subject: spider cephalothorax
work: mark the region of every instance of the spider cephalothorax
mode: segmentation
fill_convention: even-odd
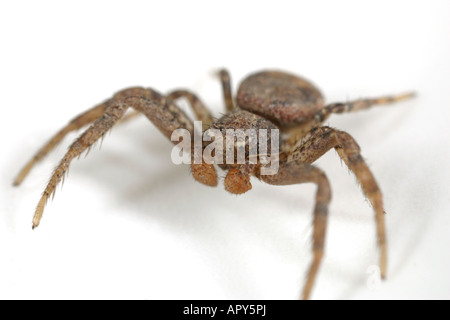
[[[147,117],[169,140],[176,129],[185,129],[194,137],[194,122],[176,105],[176,100],[183,97],[188,100],[197,119],[202,121],[202,130],[215,129],[222,133],[230,129],[280,131],[279,138],[276,142],[277,150],[267,150],[277,155],[277,170],[268,175],[263,173],[262,153],[254,154],[256,161],[240,163],[235,162],[218,164],[227,174],[224,181],[226,190],[235,194],[243,194],[251,189],[250,177],[255,177],[262,181],[274,185],[285,185],[305,183],[313,183],[317,185],[314,213],[313,252],[314,256],[303,291],[303,299],[309,298],[323,256],[329,203],[331,199],[330,183],[323,171],[311,164],[331,149],[335,149],[348,168],[353,172],[374,209],[377,228],[378,244],[381,250],[380,259],[381,276],[385,278],[387,266],[387,250],[384,221],[384,213],[381,192],[371,172],[362,157],[357,142],[347,133],[321,124],[333,113],[352,112],[369,108],[374,105],[386,104],[411,98],[414,94],[408,94],[325,105],[323,97],[319,90],[305,79],[284,72],[274,71],[266,71],[253,74],[244,80],[239,87],[236,99],[233,99],[229,74],[224,69],[220,73],[227,113],[215,121],[210,112],[196,95],[186,90],[179,90],[163,95],[152,89],[132,88],[120,91],[111,98],[78,116],[59,132],[29,161],[16,178],[14,184],[19,185],[34,165],[50,151],[70,132],[91,124],[89,128],[73,143],[55,170],[38,204],[33,221],[33,229],[39,225],[45,205],[57,186],[62,180],[72,160],[88,149],[125,116],[126,111],[131,108]],[[217,176],[214,164],[203,161],[195,162],[191,164],[192,175],[198,181],[209,186],[217,186]],[[246,161],[251,157],[249,146],[244,142]],[[267,147],[271,146],[274,138],[269,133]],[[194,142],[190,153],[194,155]],[[203,144],[200,151],[206,149]]]

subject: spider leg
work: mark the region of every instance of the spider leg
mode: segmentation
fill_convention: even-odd
[[[235,107],[232,94],[231,85],[231,78],[228,71],[224,69],[223,69],[219,71],[219,75],[221,82],[223,90],[223,93],[226,109],[228,112],[232,111]]]
[[[415,97],[415,93],[413,92],[403,94],[399,95],[387,96],[377,98],[356,100],[345,103],[334,103],[327,105],[316,114],[314,118],[315,122],[320,123],[324,121],[333,113],[341,113],[352,112],[369,109],[373,106],[390,104],[410,99]]]
[[[40,161],[63,140],[64,137],[71,132],[80,129],[93,121],[97,120],[106,110],[107,102],[104,102],[81,114],[69,122],[69,124],[64,127],[57,133],[42,147],[38,151],[26,164],[21,170],[14,180],[13,185],[16,186],[20,185],[29,173],[34,166],[36,164]]]
[[[331,190],[329,182],[326,176],[321,170],[314,166],[297,160],[297,161],[286,162],[286,161],[280,163],[280,167],[278,173],[274,175],[256,175],[260,180],[273,185],[288,185],[304,183],[315,183],[317,186],[313,224],[313,261],[310,267],[301,297],[305,300],[309,299],[317,275],[324,253],[324,248],[328,214],[328,206],[331,200]]]
[[[130,96],[118,99],[113,99],[108,105],[103,115],[96,120],[69,148],[67,152],[54,171],[52,176],[37,206],[33,220],[33,228],[38,226],[42,217],[44,208],[50,196],[54,194],[57,186],[62,180],[69,167],[71,161],[85,151],[101,138],[123,117],[128,108],[132,108],[142,113],[170,140],[172,133],[175,129],[183,128],[193,133],[194,128],[192,122],[184,112],[173,104],[165,104],[165,98],[151,89],[136,88],[132,90],[135,96]],[[202,164],[202,173],[206,172],[211,175],[211,168]],[[210,175],[208,178],[212,179]]]
[[[186,98],[194,112],[198,120],[202,121],[203,127],[204,129],[209,128],[210,124],[214,121],[214,119],[209,110],[199,98],[194,94],[188,91],[184,90],[177,90],[170,92],[167,96],[167,104],[171,103],[180,98]]]
[[[123,116],[124,117],[120,119],[118,123],[123,124],[128,122],[136,118],[141,115],[141,113],[137,111],[131,111],[127,113]]]
[[[166,104],[174,103],[178,99],[183,97],[187,99],[190,105],[193,110],[197,120],[202,121],[204,129],[207,129],[214,120],[208,108],[204,104],[194,93],[184,90],[174,90],[169,93],[166,97]],[[140,111],[132,111],[124,116],[120,121],[120,123],[124,123],[129,121],[141,115]]]
[[[138,94],[141,88],[128,88],[117,93],[110,99],[92,108],[81,114],[72,120],[58,132],[42,147],[38,151],[26,164],[21,170],[14,180],[13,185],[16,186],[20,185],[34,166],[39,162],[50,152],[70,133],[78,130],[86,126],[101,117],[104,113],[111,101],[115,101],[129,97]],[[133,113],[125,116],[121,121],[125,122],[135,117],[135,114]]]
[[[385,278],[387,269],[387,247],[385,231],[384,211],[381,191],[372,173],[365,162],[360,152],[360,148],[352,136],[345,132],[324,126],[315,128],[310,131],[309,135],[295,147],[289,156],[288,161],[300,161],[310,163],[314,162],[329,150],[334,148],[350,170],[354,173],[366,196],[372,205],[375,215],[377,230],[378,244],[380,248],[380,267],[382,278]]]

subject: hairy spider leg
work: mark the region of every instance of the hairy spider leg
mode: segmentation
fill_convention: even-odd
[[[224,69],[223,69],[219,71],[219,75],[221,82],[223,91],[223,95],[227,112],[228,112],[232,111],[235,107],[235,105],[233,99],[231,85],[231,79],[230,75],[228,71]]]
[[[188,101],[190,106],[194,112],[197,120],[202,121],[203,125],[203,129],[209,128],[212,123],[214,119],[210,111],[200,99],[193,93],[189,91],[185,90],[175,90],[167,94],[166,99],[167,97],[167,103],[172,103],[176,100],[180,98],[184,98]]]
[[[69,124],[67,125],[58,132],[42,147],[38,151],[24,166],[16,177],[13,183],[14,186],[19,186],[23,181],[29,173],[34,166],[39,162],[52,150],[62,141],[65,136],[71,132],[78,130],[85,126],[93,121],[97,120],[105,111],[108,103],[104,102],[81,114],[69,122]]]
[[[135,96],[130,96],[123,99],[114,99],[107,107],[103,115],[94,122],[69,148],[67,152],[56,168],[37,206],[33,220],[33,228],[38,226],[42,217],[45,206],[48,200],[54,193],[58,184],[61,182],[70,165],[71,161],[85,151],[106,134],[124,115],[130,107],[142,113],[170,140],[172,133],[175,129],[183,128],[191,132],[194,130],[193,123],[185,113],[175,105],[165,103],[165,97],[153,90],[141,88],[133,88]],[[212,165],[203,164],[196,170],[214,170]],[[212,179],[218,177],[209,175],[206,182],[198,180],[209,185],[214,185]],[[201,177],[205,176],[200,174]]]
[[[260,180],[273,185],[289,185],[305,183],[315,183],[317,187],[314,212],[313,227],[313,261],[309,269],[306,282],[303,289],[302,298],[306,300],[310,298],[311,292],[321,263],[324,253],[324,247],[326,232],[328,213],[328,207],[331,200],[331,188],[327,177],[320,169],[310,164],[302,162],[298,160],[287,162],[286,160],[280,163],[280,167],[278,173],[274,175],[256,175]]]
[[[338,114],[350,112],[354,112],[368,109],[374,106],[381,105],[385,105],[394,103],[410,99],[415,97],[417,95],[413,92],[409,92],[404,94],[380,97],[369,99],[361,99],[348,102],[344,103],[334,103],[327,105],[322,109],[315,115],[314,120],[317,124],[321,123],[327,119],[331,114],[336,113]]]
[[[116,101],[130,97],[137,96],[142,89],[143,88],[138,87],[121,90],[118,92],[110,99],[92,108],[81,114],[72,120],[58,132],[42,147],[38,151],[26,164],[21,170],[14,180],[13,185],[18,186],[22,183],[33,167],[45,157],[50,152],[70,133],[78,130],[93,122],[102,116],[108,106],[112,101]],[[213,118],[210,112],[199,98],[194,94],[185,90],[177,90],[177,91],[170,92],[166,98],[166,104],[169,104],[173,102],[177,99],[183,97],[187,99],[197,118],[203,122],[205,126],[209,126],[213,122]],[[136,110],[125,115],[120,119],[120,123],[125,123],[137,117],[142,113]]]
[[[350,170],[353,172],[362,188],[365,195],[371,203],[374,210],[377,229],[378,244],[380,249],[380,268],[382,278],[385,278],[387,270],[387,244],[385,230],[384,211],[381,191],[372,173],[361,155],[360,147],[352,136],[345,132],[324,126],[315,128],[297,145],[288,157],[288,161],[299,161],[308,163],[312,163],[331,149],[334,148]]]

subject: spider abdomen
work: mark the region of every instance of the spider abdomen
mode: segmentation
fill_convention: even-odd
[[[275,122],[282,127],[293,127],[301,124],[311,119],[324,105],[324,100],[320,91],[312,84],[308,81],[297,76],[288,73],[277,71],[262,71],[249,76],[242,82],[238,90],[237,99],[237,105],[243,109],[265,116]]]

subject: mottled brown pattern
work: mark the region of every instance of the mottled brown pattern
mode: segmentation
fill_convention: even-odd
[[[184,128],[193,132],[193,127],[192,123],[183,112],[172,105],[165,105],[164,97],[149,89],[133,89],[135,96],[129,96],[127,91],[122,92],[119,98],[113,98],[113,101],[109,103],[103,115],[94,122],[92,126],[77,139],[71,146],[55,170],[38,204],[33,221],[33,228],[37,227],[40,223],[45,205],[50,197],[55,191],[57,186],[62,180],[67,171],[71,161],[89,148],[109,131],[116,122],[121,119],[127,110],[130,107],[146,115],[169,139],[173,130],[177,128]]]
[[[26,176],[27,176],[35,164],[41,160],[63,140],[65,136],[71,132],[75,131],[80,129],[86,125],[99,118],[105,111],[108,102],[105,102],[87,111],[70,121],[68,125],[63,128],[48,141],[23,168],[19,173],[14,181],[14,185],[17,186],[21,184]]]
[[[182,98],[186,98],[194,112],[196,116],[197,120],[202,121],[204,129],[208,128],[214,120],[214,119],[209,110],[203,103],[195,94],[185,90],[178,90],[170,92],[167,96],[167,103],[170,104],[174,103],[176,99]]]
[[[263,117],[239,108],[236,108],[211,124],[211,128],[220,130],[222,132],[224,139],[224,146],[227,142],[226,135],[226,129],[254,130],[256,131],[258,142],[259,140],[259,129],[267,130],[267,150],[269,154],[272,152],[271,147],[272,143],[271,138],[272,130],[278,130],[279,128],[269,120]],[[248,159],[250,155],[249,150],[249,145],[247,142],[245,146],[246,150],[245,158]],[[236,167],[232,165],[231,166],[224,164],[223,167],[224,169]],[[236,145],[237,141],[235,141],[235,149],[234,153],[237,157],[237,149]],[[225,159],[225,152],[224,155],[224,163],[226,162]],[[259,147],[259,143],[257,143],[258,149]]]
[[[335,103],[324,106],[322,95],[319,90],[306,80],[293,75],[277,71],[266,71],[253,74],[243,81],[239,88],[236,104],[233,98],[229,73],[222,69],[219,73],[227,113],[214,122],[210,112],[196,95],[186,90],[174,91],[165,96],[151,89],[131,88],[118,92],[110,99],[78,116],[56,134],[25,166],[14,181],[14,185],[19,185],[35,164],[51,151],[69,132],[79,129],[91,123],[90,127],[70,146],[67,152],[56,168],[38,204],[33,221],[33,228],[39,225],[46,203],[64,177],[72,160],[88,149],[116,124],[125,119],[131,119],[137,114],[144,114],[169,140],[174,129],[184,128],[194,136],[194,128],[192,120],[176,105],[176,99],[183,97],[187,99],[197,119],[202,120],[204,124],[203,130],[210,128],[220,130],[223,134],[227,129],[254,130],[266,129],[269,133],[274,130],[280,130],[279,150],[270,150],[271,140],[267,142],[268,151],[279,155],[279,171],[272,175],[262,175],[261,153],[256,163],[247,162],[243,164],[237,163],[218,165],[228,172],[224,181],[226,191],[235,194],[242,194],[252,189],[251,175],[271,185],[288,185],[304,183],[314,183],[317,187],[314,211],[313,258],[303,290],[303,299],[309,299],[324,253],[328,212],[328,207],[331,200],[331,190],[329,182],[324,172],[311,164],[333,147],[347,166],[354,174],[374,209],[377,229],[378,243],[381,251],[380,258],[381,273],[384,278],[387,270],[387,251],[382,194],[374,177],[361,155],[360,148],[354,139],[347,133],[321,125],[331,114],[357,111],[367,109],[373,106],[401,101],[413,97],[413,93],[372,99],[363,99],[345,103]],[[208,186],[217,186],[217,176],[215,166],[211,164],[201,163],[191,165],[191,171],[194,179]],[[191,140],[191,157],[205,148],[205,144],[199,146],[199,150],[195,149],[195,144]],[[246,149],[246,160],[249,160],[249,138],[243,145]],[[126,111],[131,108],[136,112],[125,116]],[[233,141],[232,147],[237,148]]]
[[[330,149],[334,148],[350,170],[354,173],[363,190],[364,194],[371,203],[375,213],[376,223],[377,227],[378,243],[381,250],[380,263],[381,276],[385,279],[387,268],[387,248],[385,232],[383,203],[381,191],[373,175],[361,155],[359,146],[355,140],[347,133],[325,126],[313,129],[307,137],[307,139],[303,141],[291,151],[287,161],[292,162],[313,163]]]
[[[235,107],[232,94],[231,85],[231,79],[229,74],[227,70],[222,70],[219,72],[219,76],[221,81],[223,91],[223,95],[226,109],[228,112],[233,110]]]
[[[344,103],[335,103],[325,106],[322,110],[318,111],[314,118],[314,123],[319,124],[326,120],[332,113],[343,113],[359,111],[367,109],[375,105],[384,105],[393,103],[398,102],[412,98],[415,96],[415,93],[411,92],[402,95],[381,97],[373,99],[361,99]]]
[[[252,75],[242,82],[239,88],[237,96],[237,103],[240,107],[249,111],[263,115],[284,127],[289,127],[296,126],[312,118],[323,106],[323,97],[319,90],[306,80],[296,76],[282,72],[274,71],[264,71]]]
[[[314,283],[317,274],[324,254],[324,250],[328,212],[328,206],[331,200],[331,188],[328,180],[325,174],[319,169],[307,163],[299,161],[285,161],[280,163],[280,169],[277,175],[269,176],[260,176],[256,173],[259,179],[267,183],[274,185],[288,185],[304,183],[313,183],[317,185],[316,197],[315,202],[313,225],[313,261],[310,267],[305,285],[303,290],[302,297],[305,300],[309,299]]]

